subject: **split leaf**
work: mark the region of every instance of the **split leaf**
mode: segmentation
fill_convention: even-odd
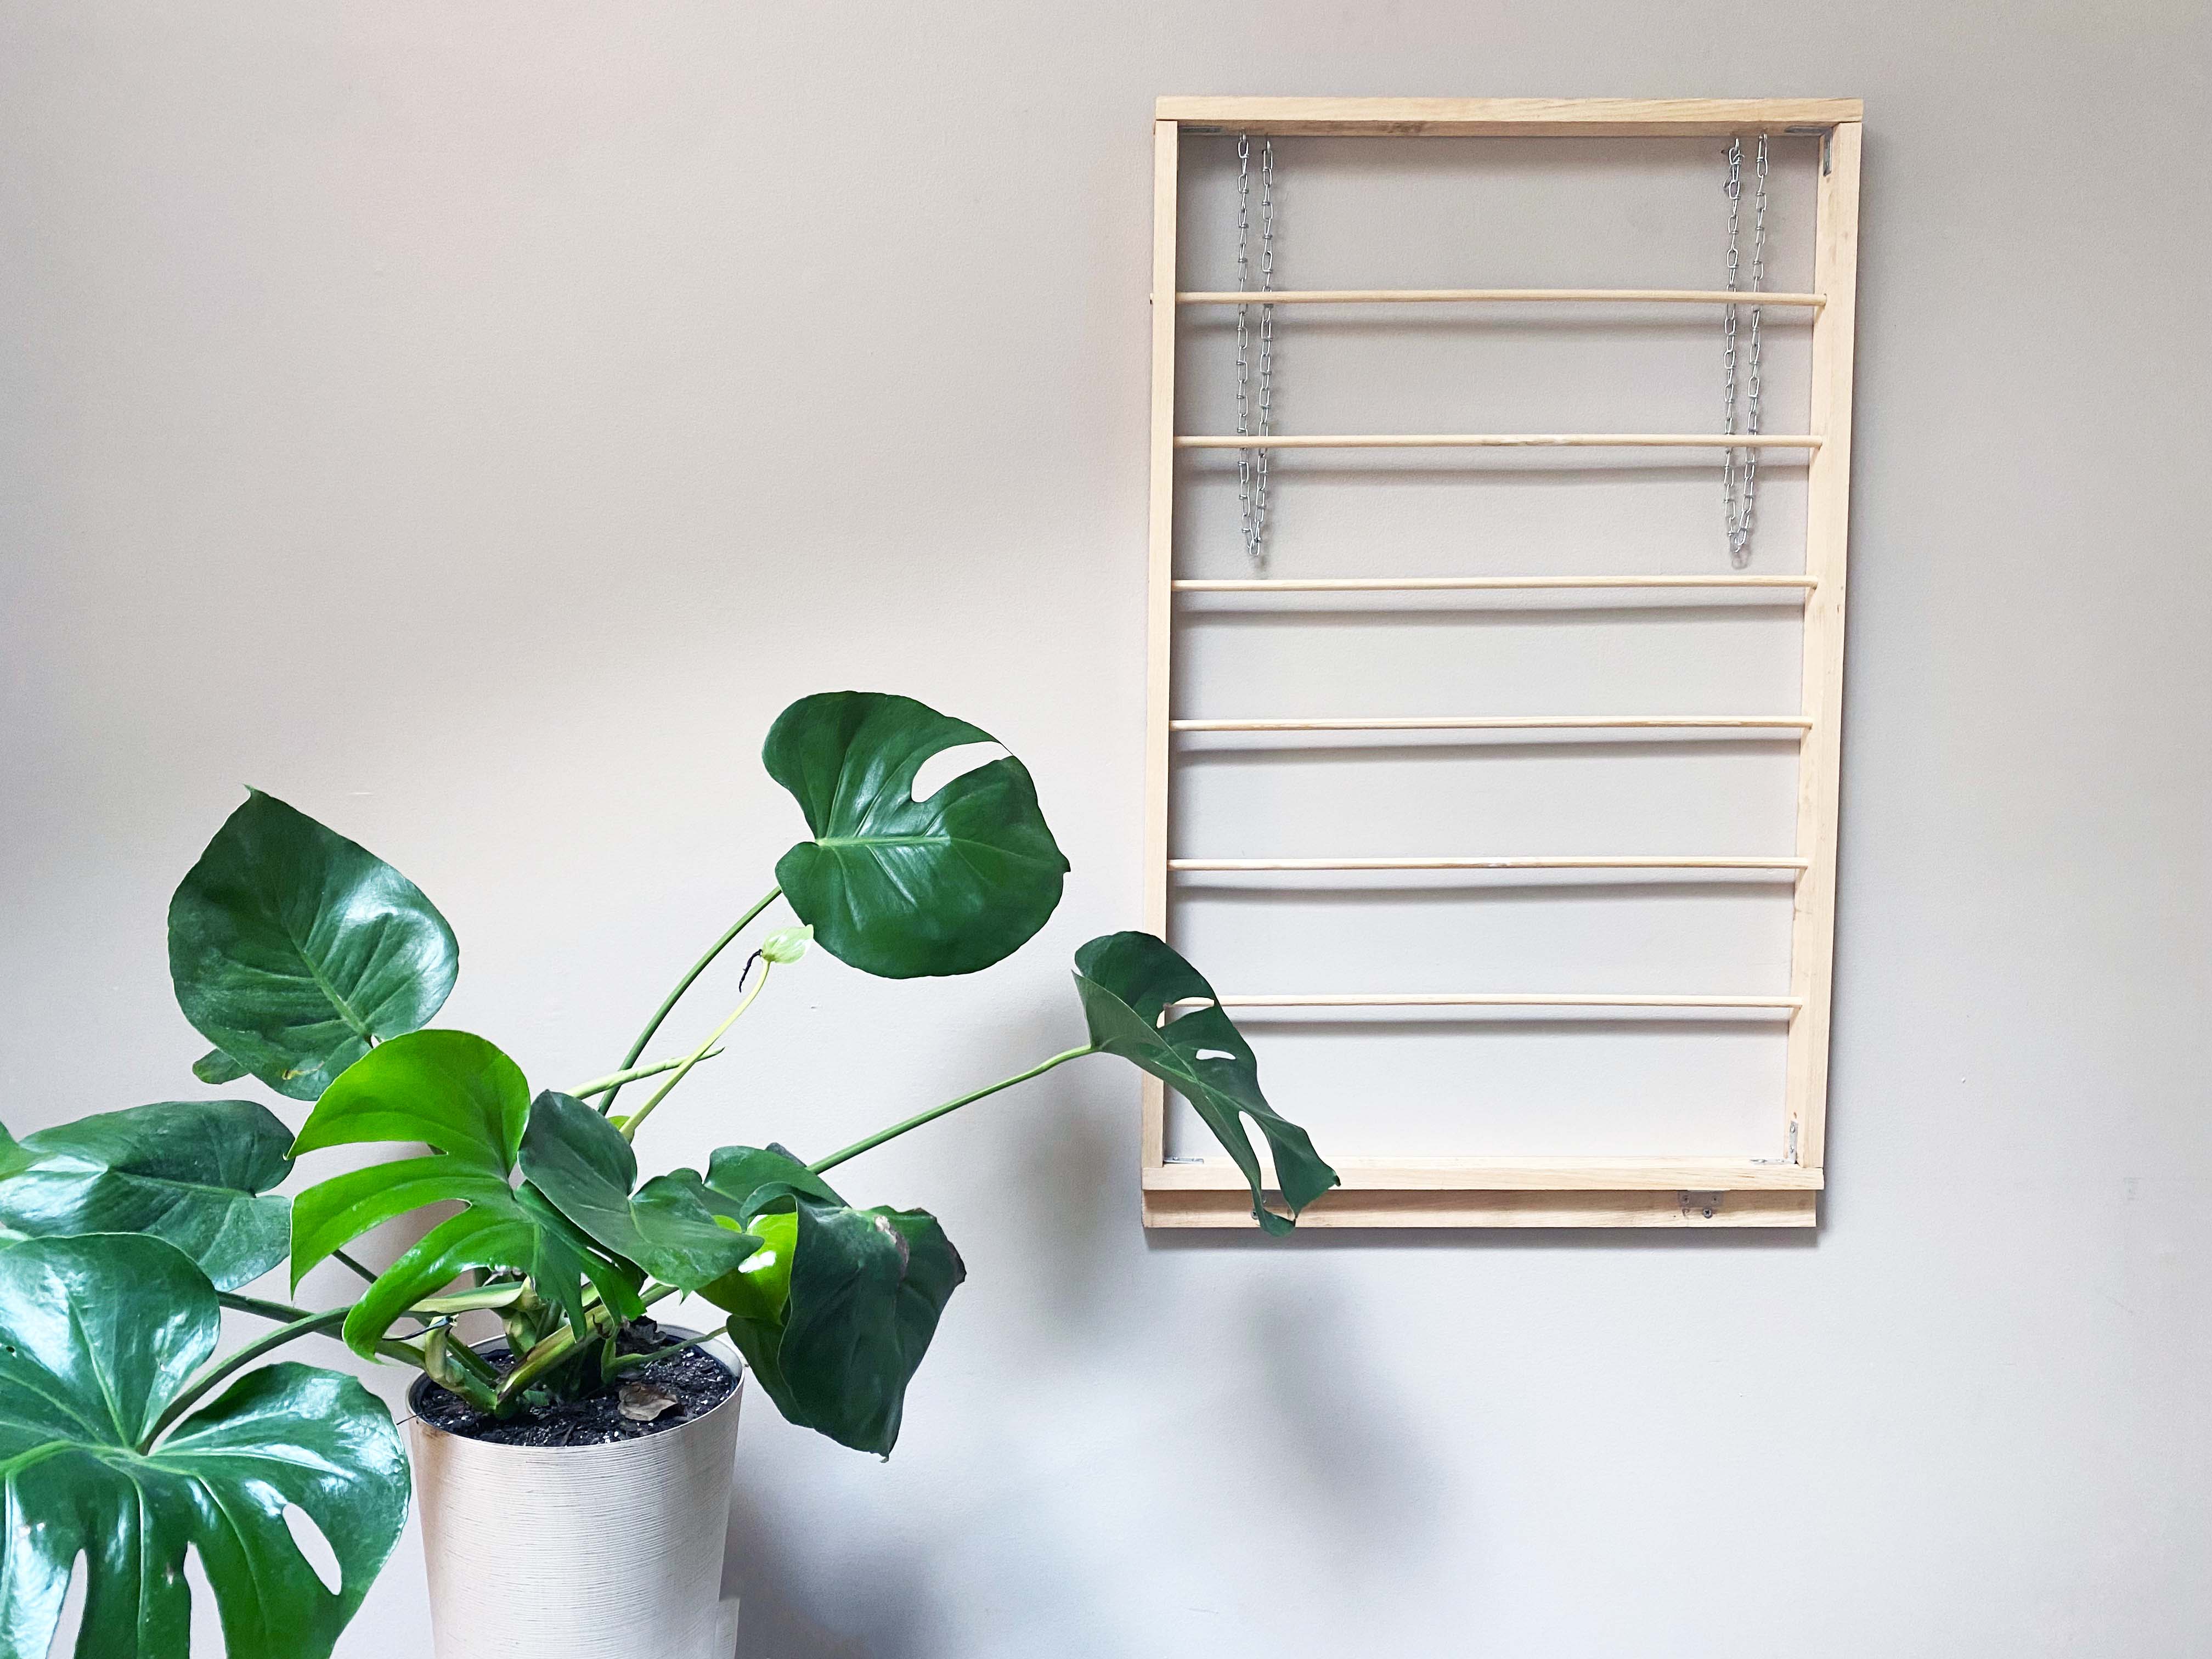
[[[1255,1219],[1272,1235],[1287,1233],[1297,1212],[1340,1181],[1337,1172],[1316,1154],[1306,1131],[1274,1113],[1259,1087],[1256,1058],[1201,974],[1158,938],[1139,932],[1125,932],[1092,940],[1076,953],[1076,982],[1093,1042],[1100,1050],[1126,1058],[1184,1097],[1229,1153],[1251,1185]],[[1277,1187],[1291,1214],[1276,1213],[1263,1202],[1263,1172],[1245,1127],[1246,1118],[1261,1129],[1273,1153]],[[1189,1000],[1205,1005],[1161,1023],[1170,1006]]]
[[[82,1553],[88,1572],[77,1658],[186,1659],[191,1637],[186,1553],[197,1550],[220,1613],[226,1651],[234,1659],[325,1659],[402,1532],[410,1494],[408,1463],[386,1407],[352,1377],[289,1362],[250,1370],[149,1449],[150,1430],[215,1347],[221,1321],[215,1288],[179,1250],[151,1237],[107,1235],[33,1241],[0,1250],[0,1480],[11,1526],[0,1591],[0,1653],[44,1656],[60,1620],[74,1562]],[[305,1512],[337,1557],[340,1584],[331,1590],[297,1547],[285,1516],[292,1505]]]
[[[775,721],[763,749],[765,767],[799,801],[814,839],[796,844],[778,862],[775,877],[793,907],[823,947],[854,967],[887,978],[967,974],[1000,962],[1035,934],[1057,906],[1068,866],[1042,817],[1030,775],[1010,754],[961,774],[920,801],[912,790],[923,763],[946,749],[996,741],[978,728],[902,696],[848,691],[811,696],[792,705]]]

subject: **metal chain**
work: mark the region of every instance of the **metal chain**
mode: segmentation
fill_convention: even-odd
[[[1748,565],[1754,520],[1758,450],[1723,451],[1723,523],[1731,564],[1740,568]],[[1762,132],[1756,145],[1753,245],[1748,292],[1763,290],[1769,138]],[[1729,237],[1726,289],[1739,291],[1739,221],[1742,156],[1740,139],[1732,139],[1728,154]],[[1747,435],[1761,430],[1760,330],[1762,307],[1751,306],[1746,366]],[[1732,303],[1724,308],[1723,434],[1736,433],[1738,309]],[[1741,507],[1737,486],[1741,467]]]
[[[1265,566],[1268,482],[1267,450],[1250,449],[1238,451],[1238,490],[1245,556],[1255,569]],[[1263,139],[1260,158],[1261,208],[1260,292],[1272,291],[1273,270],[1273,159],[1271,140]],[[1255,435],[1248,307],[1240,304],[1236,309],[1237,429],[1240,436]],[[1249,289],[1250,149],[1248,134],[1238,136],[1237,151],[1239,164],[1237,228],[1237,288],[1241,292]],[[1259,305],[1257,436],[1272,434],[1273,349],[1273,306]]]

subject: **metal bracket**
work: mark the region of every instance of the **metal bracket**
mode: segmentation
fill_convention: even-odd
[[[1815,136],[1820,139],[1820,170],[1824,177],[1832,171],[1832,148],[1833,128],[1826,126],[1804,125],[1784,126],[1784,136]]]
[[[1686,1219],[1699,1218],[1711,1219],[1723,1207],[1726,1194],[1717,1191],[1695,1191],[1685,1190],[1679,1193],[1681,1216]]]

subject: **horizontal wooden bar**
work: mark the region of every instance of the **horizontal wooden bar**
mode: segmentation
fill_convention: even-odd
[[[1416,1228],[1680,1228],[1686,1229],[1809,1228],[1818,1224],[1818,1194],[1783,1190],[1711,1192],[1680,1191],[1346,1191],[1335,1188],[1307,1207],[1297,1220],[1300,1231]],[[1148,1228],[1255,1230],[1248,1193],[1143,1190],[1143,1224]]]
[[[1792,1012],[1803,1005],[1795,997],[1682,995],[1650,994],[1516,993],[1328,993],[1220,995],[1215,1000],[1224,1008],[1389,1007],[1412,1006],[1645,1007]],[[1203,999],[1184,999],[1176,1006],[1205,1006]]]
[[[1239,592],[1541,590],[1556,589],[1792,589],[1809,591],[1817,586],[1817,578],[1803,575],[1749,574],[1596,576],[1413,577],[1386,578],[1175,579],[1170,585],[1175,591]]]
[[[1825,304],[1824,296],[1811,293],[1699,289],[1427,289],[1245,290],[1182,291],[1175,295],[1177,305],[1212,306],[1366,304],[1614,302],[1619,303],[1704,304],[1818,308]]]
[[[1638,447],[1719,449],[1801,449],[1817,452],[1823,440],[1810,434],[1181,434],[1172,441],[1178,449],[1458,448]]]
[[[1673,1191],[1821,1190],[1824,1171],[1782,1162],[1710,1158],[1387,1158],[1337,1159],[1343,1191]],[[1249,1191],[1242,1170],[1226,1158],[1166,1164],[1144,1169],[1144,1185],[1155,1191]]]
[[[1256,719],[1172,719],[1169,729],[1178,732],[1269,732],[1496,729],[1665,729],[1669,730],[1756,729],[1806,730],[1813,724],[1808,717],[1783,715],[1669,716],[1614,715],[1546,715],[1539,716],[1440,716]]]
[[[1863,119],[1863,104],[1856,99],[1658,100],[1225,97],[1170,95],[1158,99],[1155,118],[1191,127],[1278,136],[1492,137],[1716,137],[1785,132],[1793,128],[1822,128]]]
[[[1744,856],[1562,855],[1491,857],[1391,857],[1316,859],[1170,859],[1167,867],[1176,872],[1293,872],[1350,871],[1583,869],[1802,871],[1810,866],[1808,859]]]

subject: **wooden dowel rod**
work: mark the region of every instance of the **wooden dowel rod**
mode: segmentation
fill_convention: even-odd
[[[1818,578],[1802,575],[1715,574],[1607,576],[1547,576],[1262,579],[1176,579],[1171,586],[1178,592],[1347,592],[1577,589],[1814,589]]]
[[[1175,436],[1174,444],[1179,449],[1261,449],[1492,447],[1653,447],[1734,449],[1746,448],[1819,450],[1821,439],[1807,434],[1369,434],[1330,435],[1186,434]]]
[[[1808,717],[1775,715],[1680,716],[1547,715],[1542,716],[1435,716],[1300,719],[1176,719],[1168,722],[1171,732],[1232,732],[1492,729],[1769,729],[1806,730],[1813,724]]]
[[[1225,1008],[1475,1006],[1645,1007],[1793,1011],[1802,1006],[1800,999],[1790,997],[1705,996],[1633,994],[1412,993],[1387,994],[1325,994],[1221,995],[1217,1000]],[[1175,1006],[1205,1006],[1203,999],[1184,999]]]
[[[1636,855],[1568,855],[1512,857],[1395,857],[1316,859],[1170,859],[1168,868],[1180,872],[1282,872],[1564,869],[1741,870],[1803,871],[1810,861],[1799,858]]]
[[[1692,289],[1499,289],[1180,291],[1176,297],[1178,305],[1232,306],[1269,304],[1367,304],[1492,302],[1598,302],[1707,304],[1820,308],[1826,301],[1819,294]]]

